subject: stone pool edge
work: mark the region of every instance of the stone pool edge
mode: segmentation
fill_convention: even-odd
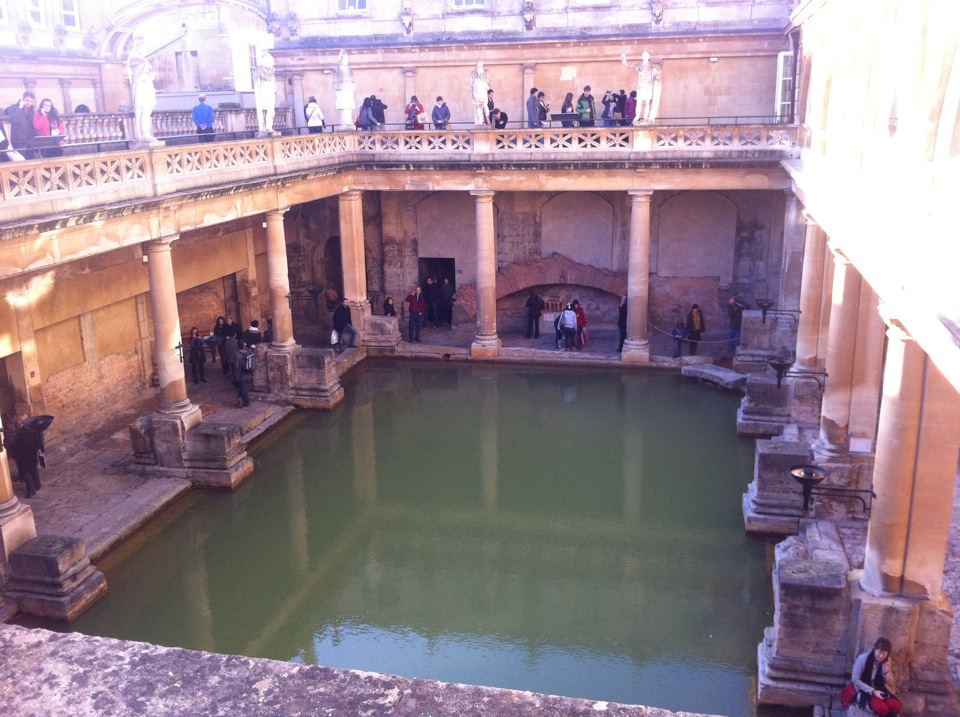
[[[150,715],[154,717],[206,716],[353,715],[408,717],[415,715],[610,715],[614,717],[705,717],[709,715],[487,687],[399,677],[375,673],[163,647],[151,644],[0,624],[0,712],[25,717],[97,717],[109,715]]]

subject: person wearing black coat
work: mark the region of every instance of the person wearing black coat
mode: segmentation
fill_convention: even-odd
[[[332,315],[333,328],[338,332],[338,349],[343,352],[344,348],[344,334],[350,334],[350,340],[347,348],[353,348],[355,344],[356,331],[351,322],[351,313],[349,308],[344,302],[342,297],[338,300],[338,304]]]
[[[204,368],[206,357],[204,346],[197,327],[192,327],[188,345],[188,356],[191,369],[193,382],[197,384],[201,382],[206,383]]]
[[[626,338],[627,328],[627,295],[622,295],[618,310],[618,323],[619,335],[618,352],[622,352],[623,346]]]
[[[37,133],[34,122],[36,100],[34,93],[28,91],[23,93],[22,99],[6,108],[5,113],[10,122],[10,131],[9,142],[13,148],[19,150],[24,157],[28,159],[33,158],[32,142]]]
[[[372,116],[380,126],[385,124],[385,111],[387,107],[382,100],[371,94],[370,99],[371,101],[370,108]]]
[[[535,292],[531,290],[525,305],[527,309],[528,315],[526,338],[539,338],[539,328],[540,320],[545,303],[543,299]]]
[[[26,485],[26,497],[30,498],[38,492],[41,486],[38,469],[39,461],[39,456],[44,450],[43,434],[26,426],[20,426],[17,430],[15,436],[15,442],[12,448],[12,454],[17,466],[19,475]]]

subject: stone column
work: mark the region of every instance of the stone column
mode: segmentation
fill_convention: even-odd
[[[535,85],[535,78],[536,64],[530,63],[524,63],[522,66],[522,92],[520,101],[521,107],[520,115],[522,119],[522,127],[526,128],[529,119],[526,115],[526,104],[530,91]],[[504,105],[499,105],[502,110]]]
[[[416,72],[416,68],[406,67],[402,69],[403,77],[403,86],[404,90],[403,101],[405,107],[411,96],[416,94],[415,82]],[[426,109],[432,106],[432,98],[418,98]]]
[[[180,353],[176,347],[182,343],[171,250],[172,243],[179,235],[174,235],[145,243],[148,260],[149,295],[154,329],[154,359],[160,391],[160,412],[171,414],[185,413],[194,408],[187,394],[183,363]],[[182,358],[186,359],[186,349],[184,345]]]
[[[845,454],[849,449],[849,430],[858,319],[860,307],[861,276],[845,256],[831,249],[834,265],[831,315],[827,346],[826,369],[828,376],[821,407],[820,433],[815,448],[817,456],[835,456]]]
[[[886,326],[879,312],[879,298],[866,281],[861,280],[860,309],[858,321],[854,368],[849,427],[851,452],[870,454],[874,451],[882,381]]]
[[[649,277],[651,232],[650,227],[652,190],[630,190],[631,208],[628,261],[627,335],[621,354],[621,360],[626,363],[649,363],[650,353],[648,331]]]
[[[298,128],[304,126],[306,122],[303,110],[305,103],[303,84],[303,73],[294,72],[290,74],[293,84],[293,126]]]
[[[823,265],[824,255],[825,236],[818,226],[811,222],[806,227],[800,297],[800,313],[797,339],[796,360],[796,368],[804,370],[816,370],[818,342],[820,323],[821,292],[824,269]]]
[[[283,218],[289,207],[266,212],[268,281],[270,296],[270,304],[274,335],[271,347],[283,350],[289,350],[296,346],[293,334],[293,325],[289,299],[290,292]]]
[[[476,358],[496,358],[499,353],[501,342],[497,334],[496,317],[496,281],[497,259],[493,199],[495,192],[487,190],[470,190],[475,199],[476,222],[477,290],[477,332],[471,348],[471,357]]]
[[[59,84],[61,89],[62,101],[62,112],[67,113],[72,113],[74,107],[71,95],[71,81],[66,79],[60,79]]]
[[[10,435],[0,433],[0,437],[5,435],[4,446],[0,448],[0,581],[4,581],[8,574],[8,558],[11,553],[26,542],[36,536],[36,528],[31,506],[22,504],[14,493],[9,466],[6,445],[9,441]],[[3,612],[3,601],[0,597],[0,612]]]
[[[799,307],[803,267],[805,236],[805,229],[802,208],[799,200],[793,192],[789,190],[784,192],[785,198],[781,280],[777,308],[793,310]]]
[[[358,333],[358,339],[362,342],[365,319],[371,315],[371,309],[367,294],[362,196],[362,191],[351,190],[339,194],[339,209],[341,252],[343,283],[343,295],[351,312],[351,321]]]
[[[873,479],[876,496],[869,521],[862,587],[872,594],[893,594],[936,601],[940,598],[960,443],[960,396],[902,327],[893,321],[889,329]]]
[[[103,82],[99,79],[92,79],[92,85],[96,101],[95,107],[91,108],[94,112],[107,112],[108,110],[106,103],[103,86]]]

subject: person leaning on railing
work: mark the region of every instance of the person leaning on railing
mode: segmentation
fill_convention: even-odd
[[[315,96],[309,96],[308,102],[304,107],[304,115],[309,133],[314,134],[322,132],[323,127],[325,123],[325,119]]]
[[[409,102],[405,108],[405,128],[409,130],[423,130],[423,122],[425,119],[423,106],[419,101],[416,95],[412,95]]]
[[[440,130],[445,130],[451,116],[450,111],[443,99],[442,96],[438,96],[436,100],[436,104],[432,111],[432,114],[431,118],[435,129]]]

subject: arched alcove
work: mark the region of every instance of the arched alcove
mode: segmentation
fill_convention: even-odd
[[[717,276],[721,283],[731,283],[733,276],[737,219],[737,206],[731,201],[718,192],[690,191],[679,193],[669,199],[660,207],[658,227],[658,247],[655,273],[662,277],[700,277]]]
[[[475,198],[467,192],[438,192],[429,195],[416,205],[417,253],[419,258],[452,258],[455,262],[457,285],[476,282],[476,238]]]
[[[541,209],[541,256],[546,257],[555,252],[577,262],[603,269],[612,269],[613,241],[613,207],[602,197],[592,192],[564,192],[556,195],[546,202]]]

